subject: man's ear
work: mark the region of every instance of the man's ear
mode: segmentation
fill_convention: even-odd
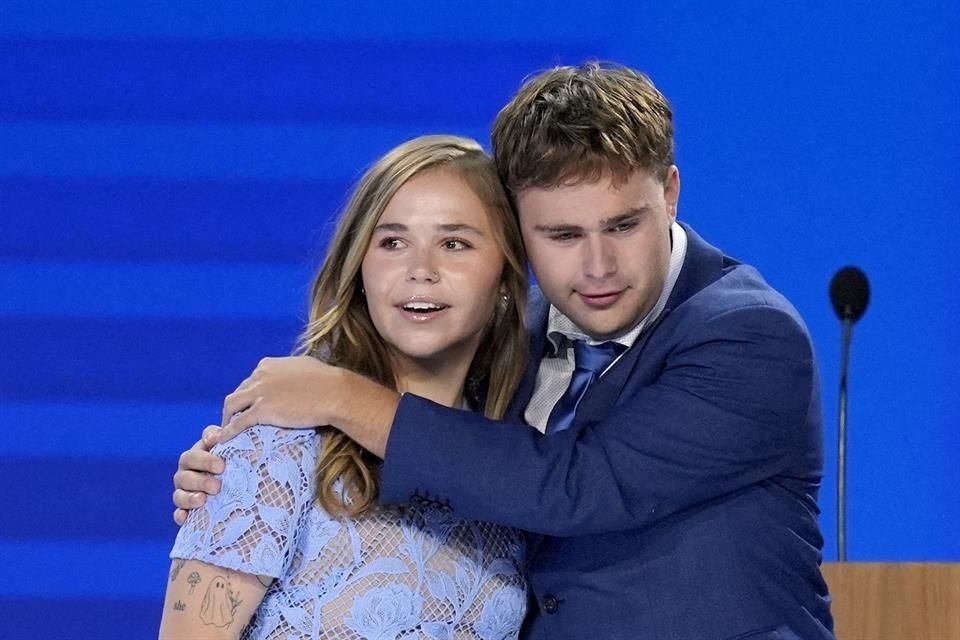
[[[680,190],[680,179],[679,170],[676,165],[672,165],[668,168],[664,183],[664,197],[667,211],[671,218],[675,220],[677,215],[678,205]]]

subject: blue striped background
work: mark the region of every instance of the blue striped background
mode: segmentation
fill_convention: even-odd
[[[828,429],[828,474],[822,499],[828,558],[834,551],[833,425],[838,329],[825,299],[826,282],[836,268],[853,261],[871,274],[876,298],[855,337],[851,444],[850,555],[857,559],[960,559],[960,504],[957,500],[960,405],[953,386],[960,314],[959,271],[951,251],[960,201],[960,158],[958,8],[931,2],[814,3],[801,9],[748,2],[651,5],[623,2],[436,3],[192,2],[10,2],[0,3],[0,481],[5,489],[0,500],[0,638],[147,638],[156,634],[172,539],[171,478],[177,457],[219,413],[222,399],[263,355],[288,353],[304,318],[307,288],[345,194],[367,164],[405,138],[428,132],[456,132],[486,140],[493,117],[527,74],[554,64],[613,57],[649,71],[675,103],[684,190],[680,214],[714,242],[756,265],[797,304],[811,326],[823,368]]]

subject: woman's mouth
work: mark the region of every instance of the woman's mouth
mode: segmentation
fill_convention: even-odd
[[[411,301],[400,306],[402,313],[409,318],[415,321],[422,321],[432,319],[450,307],[448,305],[430,301]]]

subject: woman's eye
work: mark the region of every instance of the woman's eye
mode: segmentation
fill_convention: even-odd
[[[444,248],[451,250],[461,250],[470,248],[470,245],[464,241],[459,239],[447,239],[443,244]]]
[[[384,238],[380,243],[380,247],[387,249],[397,249],[401,248],[402,244],[401,240],[397,238]]]

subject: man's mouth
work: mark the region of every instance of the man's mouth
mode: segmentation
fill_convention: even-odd
[[[618,301],[623,294],[625,290],[616,290],[614,291],[592,292],[591,293],[577,292],[584,304],[593,309],[605,309],[610,307]]]

